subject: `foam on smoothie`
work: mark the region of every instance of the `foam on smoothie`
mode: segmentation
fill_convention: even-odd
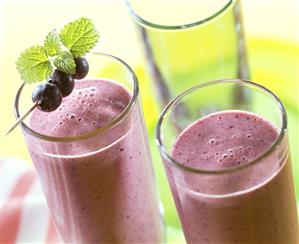
[[[86,80],[75,83],[75,88],[71,94],[63,99],[63,102],[58,109],[50,113],[43,112],[37,109],[33,112],[30,120],[30,124],[33,125],[35,131],[44,134],[52,136],[63,137],[78,135],[100,128],[112,121],[115,118],[123,111],[130,101],[131,95],[128,90],[118,83],[107,80],[87,80]]]
[[[248,163],[264,153],[274,142],[278,136],[277,130],[272,126],[270,122],[254,114],[240,111],[227,111],[223,112],[214,113],[197,121],[183,131],[176,140],[173,151],[173,157],[179,162],[191,167],[206,169],[217,169],[226,168]]]

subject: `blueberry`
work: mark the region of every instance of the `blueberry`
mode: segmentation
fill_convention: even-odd
[[[37,107],[41,110],[46,112],[50,112],[58,108],[62,101],[62,95],[59,89],[56,85],[49,83],[42,83],[37,86],[34,90],[32,94],[32,102],[37,103]]]
[[[76,79],[83,79],[87,74],[89,70],[89,65],[86,59],[81,57],[75,59],[76,69],[76,73],[72,76]]]
[[[53,78],[49,80],[49,83],[51,83],[57,86],[59,89],[63,97],[65,97],[67,96],[73,91],[74,85],[75,84],[72,75],[66,73],[56,69],[53,74],[52,77]]]

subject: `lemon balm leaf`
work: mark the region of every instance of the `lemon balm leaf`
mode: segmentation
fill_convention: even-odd
[[[91,50],[95,46],[99,39],[99,35],[94,25],[90,19],[83,17],[64,26],[59,35],[55,29],[49,32],[44,41],[44,46],[34,46],[27,49],[20,55],[16,63],[16,65],[22,79],[27,83],[33,83],[47,80],[53,72],[54,65],[59,70],[68,74],[76,74],[76,60]]]
[[[55,29],[48,33],[48,34],[45,39],[44,43],[44,47],[46,51],[49,56],[54,56],[58,54],[61,50],[61,45],[60,41],[59,36],[56,31]]]
[[[71,54],[75,57],[80,57],[82,56],[91,50],[96,44],[98,40],[99,36],[99,35],[90,19],[83,17],[79,19],[68,24],[61,30],[60,37],[62,43],[70,50]]]
[[[68,74],[74,74],[76,71],[76,65],[74,60],[72,54],[66,51],[61,51],[63,52],[60,52],[54,61],[54,66],[59,70]]]
[[[27,83],[33,83],[47,79],[51,74],[53,70],[51,63],[48,58],[45,48],[41,46],[34,46],[25,50],[19,57],[16,63],[17,69],[19,72],[22,80]]]

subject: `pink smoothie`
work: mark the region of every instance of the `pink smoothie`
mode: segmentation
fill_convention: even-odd
[[[162,241],[162,224],[159,212],[152,166],[139,105],[138,99],[132,109],[121,122],[109,129],[97,132],[86,139],[74,140],[67,142],[51,142],[26,135],[27,141],[32,158],[40,179],[51,211],[63,240],[68,243],[158,243]],[[76,82],[75,88],[71,95],[63,99],[62,105],[55,111],[47,113],[35,109],[30,120],[30,127],[41,134],[64,138],[70,136],[81,135],[102,128],[122,113],[131,100],[131,95],[127,89],[115,82],[106,80],[83,80]]]
[[[187,241],[189,243],[298,243],[298,231],[296,205],[291,169],[291,165],[288,155],[287,144],[284,140],[281,147],[276,148],[273,152],[254,165],[231,172],[212,175],[186,172],[180,176],[172,167],[168,167],[171,187]],[[248,164],[261,155],[273,144],[278,137],[278,132],[268,121],[254,114],[240,111],[226,111],[209,115],[197,121],[185,129],[177,138],[173,147],[173,158],[183,165],[202,170],[224,170]]]

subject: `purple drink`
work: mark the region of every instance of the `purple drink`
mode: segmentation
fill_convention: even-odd
[[[298,243],[298,228],[296,203],[288,144],[286,111],[278,97],[266,88],[249,81],[227,79],[204,83],[193,87],[179,95],[167,105],[160,117],[157,128],[157,142],[187,242],[193,243]],[[237,93],[242,93],[242,99],[236,100]]]
[[[237,185],[259,185],[256,189],[249,190],[238,196],[210,199],[196,195],[196,190],[193,196],[187,192],[183,192],[181,188],[171,183],[171,187],[174,192],[180,192],[175,194],[175,200],[177,204],[182,204],[179,213],[188,243],[296,243],[298,239],[298,228],[290,161],[286,159],[281,166],[276,168],[273,177],[259,186],[261,176],[272,169],[261,167],[249,174],[243,174],[236,177],[223,177],[222,184],[200,181],[195,187],[199,193],[204,189],[208,191],[222,191],[216,188],[233,188]],[[177,139],[174,145],[173,154],[174,159],[189,167],[205,169],[223,169],[245,164],[257,158],[271,146],[278,137],[277,130],[267,121],[256,115],[244,112],[229,111],[212,114],[199,120],[184,130]],[[268,201],[272,201],[270,206]]]
[[[131,69],[123,62],[117,58],[106,54],[96,54],[89,58],[90,63],[95,63],[100,65],[92,65],[88,75],[96,74],[107,65],[117,71],[98,79],[88,79],[76,81],[72,94],[64,98],[62,103],[58,109],[49,113],[34,110],[29,121],[21,124],[29,150],[43,188],[50,209],[63,240],[68,243],[161,243],[164,237],[162,219],[160,215],[149,148],[140,104],[137,79]],[[23,86],[16,97],[16,110],[19,117],[22,93]]]
[[[142,124],[138,116],[133,116],[127,121],[114,130],[97,140],[89,140],[72,146],[64,145],[57,147],[45,145],[43,149],[47,152],[74,156],[56,158],[37,152],[34,147],[29,147],[33,162],[42,182],[49,206],[62,236],[65,242],[95,243],[138,242],[159,242],[161,238],[161,224],[154,185],[152,181],[153,174],[150,162],[150,155],[148,151],[142,151],[146,146],[146,142],[142,135],[143,131]],[[85,80],[76,83],[75,89],[71,95],[65,98],[60,108],[53,112],[47,113],[35,110],[32,115],[29,126],[42,134],[60,137],[72,136],[88,132],[104,126],[120,114],[128,104],[131,98],[130,93],[122,86],[114,82],[101,80]],[[86,154],[85,148],[95,147],[99,143],[106,146],[97,152]],[[114,143],[110,144],[111,138],[117,139]]]

